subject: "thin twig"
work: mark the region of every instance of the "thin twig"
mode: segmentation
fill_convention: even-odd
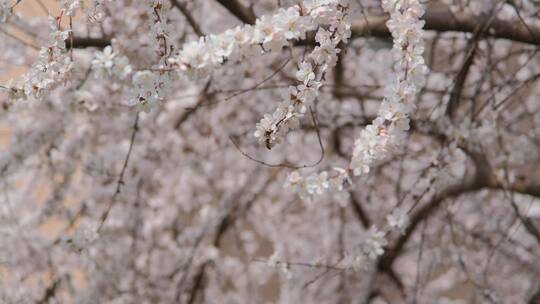
[[[201,29],[199,25],[195,20],[192,15],[187,8],[185,4],[178,0],[170,0],[173,6],[174,6],[179,9],[196,34],[200,37],[205,36],[204,32]]]
[[[130,157],[134,144],[137,132],[138,132],[139,112],[137,112],[133,126],[128,151],[124,160],[124,162],[117,182],[116,189],[107,208],[101,217],[97,232],[99,232],[103,226],[108,217],[113,206],[116,201],[117,196],[120,194],[122,185],[124,184],[124,175],[126,171]]]
[[[271,164],[261,160],[256,159],[241,149],[241,148],[231,135],[229,138],[233,144],[242,155],[253,161],[265,166],[270,167],[281,167],[293,169],[301,169],[305,168],[314,167],[321,163],[324,158],[325,152],[324,145],[323,145],[320,133],[320,129],[314,113],[311,107],[309,107],[312,119],[318,139],[318,141],[321,151],[320,157],[316,162],[312,164],[300,165],[296,165],[285,162],[280,163],[276,164]]]

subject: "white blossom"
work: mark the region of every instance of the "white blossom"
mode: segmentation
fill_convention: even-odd
[[[66,41],[70,34],[70,30],[62,31],[59,29],[56,19],[49,16],[49,21],[51,32],[49,36],[48,45],[40,49],[38,53],[38,58],[36,62],[22,78],[23,84],[23,89],[11,88],[17,92],[24,92],[24,97],[30,97],[39,98],[47,94],[64,82],[68,80],[68,75],[72,68],[72,64],[70,56],[68,56],[66,48]],[[20,97],[23,94],[13,94]]]
[[[276,27],[281,31],[283,31],[283,35],[285,39],[289,40],[294,39],[303,38],[305,33],[305,29],[310,28],[309,19],[303,16],[301,16],[299,10],[301,9],[297,6],[293,6],[285,10],[281,10],[273,19]]]
[[[376,259],[384,253],[384,248],[387,244],[387,240],[385,239],[385,235],[383,231],[378,230],[378,227],[373,226],[366,232],[366,236],[363,242],[362,247],[363,252],[371,259]]]
[[[389,227],[392,229],[398,230],[401,234],[405,234],[405,231],[409,224],[409,217],[407,213],[403,210],[399,208],[394,208],[391,213],[386,216],[386,219]]]
[[[85,226],[78,229],[73,240],[75,246],[79,247],[80,248],[85,248],[91,244],[93,242],[99,238],[98,231],[97,233],[97,228],[93,225],[90,224]]]
[[[108,46],[104,48],[103,52],[97,52],[95,56],[95,59],[91,62],[95,69],[96,68],[102,68],[107,70],[111,68],[114,64],[114,58],[116,55],[113,51],[111,46]]]
[[[80,6],[81,5],[81,1],[79,0],[58,0],[59,2],[59,4],[62,9],[67,16],[71,16]]]
[[[292,278],[292,274],[290,271],[288,263],[281,261],[281,256],[279,252],[275,251],[270,257],[267,262],[267,266],[277,269],[286,277],[284,278],[290,279]]]
[[[134,74],[132,82],[137,89],[138,93],[130,102],[131,105],[139,106],[143,111],[147,112],[158,105],[161,101],[160,93],[159,89],[160,83],[159,76],[155,73],[151,71],[139,71]]]
[[[341,51],[334,46],[330,44],[322,44],[321,46],[316,46],[314,50],[310,56],[316,64],[325,66],[325,68],[332,67],[336,64],[337,60],[337,55]]]
[[[297,80],[301,82],[305,85],[306,85],[311,81],[315,79],[315,74],[312,67],[311,63],[307,62],[302,62],[300,65],[298,72],[296,74]]]
[[[393,37],[394,43],[393,52],[396,58],[396,78],[388,88],[389,93],[383,100],[376,119],[361,132],[359,138],[355,141],[352,160],[350,166],[355,176],[369,173],[372,166],[384,159],[396,148],[402,143],[409,128],[409,116],[414,109],[413,100],[417,93],[420,86],[424,84],[424,76],[427,71],[423,57],[424,48],[422,38],[424,21],[419,19],[424,13],[423,7],[418,0],[387,0],[382,3],[384,9],[391,14],[387,25]]]
[[[284,187],[289,189],[293,192],[298,194],[301,199],[306,200],[310,200],[312,197],[321,195],[328,191],[333,192],[342,191],[345,185],[349,184],[351,182],[347,170],[340,168],[334,168],[332,173],[328,173],[326,170],[319,173],[314,173],[305,177],[301,175],[297,170],[290,173],[284,186]]]
[[[329,67],[334,66],[337,60],[337,55],[340,51],[337,47],[338,43],[346,39],[336,34],[339,30],[332,33],[321,27],[317,30],[316,40],[319,44],[310,55],[314,65],[304,60],[300,65],[295,77],[301,83],[295,87],[289,89],[289,95],[280,105],[272,117],[265,115],[259,124],[257,123],[255,135],[268,149],[279,143],[291,126],[288,122],[292,122],[291,118],[301,117],[306,111],[307,106],[315,100],[319,94],[319,90],[322,85],[321,81],[316,81],[318,74],[320,79]],[[274,35],[275,28],[265,28],[269,24],[264,23],[269,18],[264,18],[259,25],[257,37],[262,35],[265,30],[269,33],[264,39],[268,39],[268,35]],[[333,7],[327,4],[336,4],[331,1],[320,4],[325,6],[325,11],[339,11],[338,7]],[[339,19],[333,20],[322,18],[327,22],[333,22],[338,23],[344,20]],[[275,114],[283,112],[280,108],[287,108],[286,115],[279,116]],[[280,18],[278,13],[274,18]],[[319,67],[317,71],[313,67]],[[258,40],[263,42],[267,40]]]
[[[132,68],[127,57],[118,54],[114,52],[112,46],[106,46],[102,52],[96,52],[95,58],[92,62],[92,68],[96,70],[103,71],[110,75],[113,75],[119,79],[123,79],[127,77],[132,72]]]
[[[267,262],[267,265],[270,267],[275,268],[279,265],[281,256],[280,255],[278,251],[275,251],[270,257]]]
[[[321,87],[322,83],[316,81],[312,81],[309,86],[304,85],[302,84],[297,86],[297,93],[296,95],[303,105],[309,104],[313,102],[317,97],[319,93],[319,88]]]

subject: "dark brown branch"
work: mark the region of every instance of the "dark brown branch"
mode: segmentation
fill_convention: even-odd
[[[530,219],[520,213],[518,206],[513,197],[513,195],[505,193],[509,198],[511,205],[516,217],[519,219],[521,223],[530,235],[534,237],[539,245],[540,245],[540,232],[538,229]]]
[[[201,29],[199,25],[195,20],[190,12],[187,8],[185,4],[180,2],[179,0],[170,0],[172,5],[177,8],[178,8],[192,28],[196,34],[200,37],[205,35]]]
[[[461,32],[474,33],[476,28],[482,23],[483,19],[467,14],[453,14],[446,9],[434,9],[426,12],[424,19],[426,21],[425,30],[431,30],[441,32]],[[522,23],[503,20],[496,18],[491,22],[490,28],[486,33],[487,37],[502,39],[506,39],[529,44],[540,45],[540,40],[534,38],[540,36],[540,27],[531,25],[526,26]],[[367,16],[366,18],[362,18],[353,23],[352,30],[354,36],[363,36],[368,35],[376,37],[389,37],[389,32],[385,24],[388,19],[386,16]]]
[[[470,40],[467,53],[466,53],[464,61],[460,69],[455,78],[453,87],[451,92],[450,97],[446,111],[446,114],[452,119],[454,118],[461,99],[461,95],[463,91],[464,85],[469,74],[469,71],[474,61],[480,36],[476,35]]]
[[[391,268],[393,263],[419,224],[436,212],[443,202],[449,198],[455,198],[465,194],[487,189],[504,191],[508,191],[540,198],[540,184],[526,183],[519,181],[510,185],[502,185],[498,182],[493,173],[490,165],[485,156],[485,153],[476,147],[468,147],[466,143],[461,143],[459,146],[462,151],[469,156],[475,167],[474,177],[468,182],[460,183],[450,186],[431,199],[430,201],[411,216],[411,223],[404,234],[383,256],[379,261],[378,267],[380,271],[393,273]],[[532,236],[540,243],[540,232],[531,220],[518,214],[521,221],[528,233]],[[356,215],[365,228],[368,219],[362,209],[356,208],[361,206],[358,202],[353,200],[355,197],[351,193],[351,203]],[[437,130],[429,136],[439,137],[442,142],[447,140],[445,136]],[[516,205],[513,209],[518,212]],[[416,129],[413,123],[412,129]]]
[[[61,280],[57,279],[49,286],[48,286],[43,297],[35,303],[40,304],[44,304],[49,303],[50,300],[53,299],[56,293],[60,283],[60,281]]]
[[[182,125],[191,115],[195,113],[200,106],[207,100],[215,98],[214,97],[214,93],[209,93],[208,91],[211,84],[211,80],[212,79],[208,80],[205,86],[199,95],[196,103],[193,107],[186,109],[186,110],[178,119],[175,123],[174,128],[178,131]]]
[[[419,224],[431,216],[434,212],[438,210],[441,204],[448,198],[454,198],[472,192],[477,191],[492,184],[496,183],[486,158],[476,150],[465,147],[460,147],[471,159],[475,166],[475,173],[471,176],[465,176],[462,181],[447,187],[432,197],[430,201],[417,210],[410,218],[410,223],[407,227],[404,234],[397,240],[395,244],[386,251],[380,259],[378,263],[378,269],[381,271],[387,271],[391,269],[394,261],[399,255],[409,239],[413,234]],[[442,133],[436,132],[435,136]],[[461,146],[465,146],[464,142]]]
[[[104,48],[109,45],[111,44],[111,40],[107,38],[99,38],[79,37],[73,37],[73,44],[71,40],[71,39],[66,40],[66,45],[68,49],[72,48],[90,48],[88,47]]]
[[[356,216],[364,229],[368,229],[371,225],[371,221],[367,213],[364,209],[360,201],[356,197],[354,191],[350,190],[349,192],[351,205],[353,209]],[[391,268],[389,268],[384,270],[384,271],[388,276],[396,285],[398,287],[399,291],[403,291],[404,285],[402,281],[395,271]]]
[[[379,261],[378,265],[378,269],[382,271],[386,271],[391,268],[394,261],[399,255],[407,242],[420,223],[427,218],[438,209],[438,208],[447,198],[451,198],[482,189],[483,184],[479,180],[476,179],[462,184],[461,183],[449,186],[431,199],[430,202],[424,205],[411,216],[410,223],[405,232],[392,247],[388,249]]]
[[[478,44],[489,28],[499,10],[494,8],[489,18],[485,18],[483,22],[478,25],[474,32],[474,34],[468,42],[466,54],[461,68],[455,78],[447,108],[446,113],[453,120],[460,103],[463,90],[466,80],[469,74],[469,71],[474,62],[477,51]]]
[[[243,5],[237,0],[217,0],[217,2],[227,9],[229,12],[235,16],[244,23],[249,24],[255,24],[256,17],[252,9]]]
[[[536,291],[531,297],[528,302],[528,304],[540,304],[540,285],[539,285],[537,290]]]
[[[427,12],[423,19],[426,21],[425,29],[440,32],[459,32],[474,33],[476,29],[483,20],[468,14],[453,14],[445,9],[435,9]],[[536,45],[540,45],[540,40],[534,37],[540,37],[540,27],[536,25],[525,25],[521,22],[515,22],[503,20],[496,18],[491,22],[490,28],[486,33],[486,37],[501,39],[506,39],[518,42]],[[365,37],[365,36],[386,38],[390,37],[389,31],[385,24],[388,19],[388,16],[371,16],[367,15],[353,22],[352,31],[354,37]],[[255,24],[256,17],[250,8],[245,7],[235,0],[216,0],[223,6],[239,19],[248,24]],[[74,37],[73,46],[75,48],[97,47],[102,48],[110,44],[110,39],[104,38],[88,38]],[[68,47],[71,47],[70,41],[66,41]],[[305,42],[298,44],[305,45],[310,43]]]
[[[478,168],[474,178],[462,183],[452,185],[443,190],[432,198],[429,202],[417,210],[411,217],[410,224],[407,228],[404,235],[399,238],[393,246],[388,249],[378,262],[378,269],[381,271],[387,271],[391,268],[393,263],[398,256],[409,239],[420,223],[432,215],[445,200],[451,198],[456,198],[462,195],[479,191],[484,189],[503,190],[524,194],[536,197],[540,197],[540,184],[517,185],[516,184],[504,187],[499,184],[492,177],[487,177],[484,169]],[[475,161],[477,167],[479,162]]]
[[[338,53],[337,58],[336,65],[334,68],[334,82],[333,93],[336,98],[341,99],[343,96],[340,94],[341,90],[344,80],[344,76],[345,68],[343,60],[344,60],[346,47],[345,49],[343,42],[338,45],[339,49],[343,50],[342,52]]]
[[[371,225],[371,221],[368,217],[361,203],[356,197],[355,193],[351,189],[350,194],[350,202],[356,216],[362,225],[363,228],[368,229]]]

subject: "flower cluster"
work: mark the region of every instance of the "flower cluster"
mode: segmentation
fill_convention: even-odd
[[[388,88],[389,93],[383,100],[376,119],[361,132],[360,136],[355,142],[352,160],[350,166],[355,176],[370,172],[371,167],[377,162],[383,160],[391,150],[399,146],[409,128],[409,115],[415,107],[413,101],[419,88],[423,84],[427,69],[422,55],[424,51],[422,26],[426,23],[419,18],[425,13],[422,4],[417,0],[385,0],[382,7],[391,15],[387,25],[393,37],[394,44],[392,52],[396,60],[395,70],[397,71],[395,80]]]
[[[95,58],[92,62],[92,69],[102,72],[119,79],[125,79],[132,71],[132,67],[130,66],[128,58],[115,52],[111,46],[107,46],[102,52],[98,52],[95,54]]]
[[[60,6],[65,15],[70,16],[72,16],[75,11],[80,7],[81,3],[81,1],[79,0],[58,0]]]
[[[301,6],[294,6],[287,9],[281,9],[273,16],[263,16],[256,20],[256,25],[244,25],[228,30],[221,34],[202,37],[197,41],[187,43],[176,58],[171,58],[170,62],[175,64],[191,78],[200,78],[206,76],[212,70],[222,65],[225,60],[233,60],[258,54],[265,50],[275,51],[279,50],[291,40],[303,38],[306,32],[316,28],[310,15],[304,15]]]
[[[254,136],[264,143],[267,148],[270,149],[276,144],[280,142],[284,135],[289,129],[293,128],[297,122],[294,118],[301,114],[295,113],[295,105],[291,105],[286,102],[282,102],[272,114],[265,114],[263,118],[256,125],[256,131],[254,132]]]
[[[309,199],[315,195],[320,195],[327,191],[342,191],[345,184],[351,183],[348,173],[345,169],[339,168],[334,168],[333,174],[329,175],[327,171],[324,171],[320,173],[315,173],[306,177],[301,176],[298,171],[291,172],[286,180],[285,187],[290,189],[299,195],[301,199]]]
[[[155,72],[147,70],[139,71],[134,74],[132,80],[133,84],[137,90],[137,92],[135,96],[129,100],[129,105],[139,107],[143,112],[148,112],[153,108],[159,105],[171,87],[171,83],[173,79],[172,74],[167,72]]]
[[[337,47],[340,42],[346,42],[350,36],[350,24],[344,6],[336,5],[313,6],[310,14],[313,19],[312,21],[320,26],[316,34],[315,39],[317,45],[308,57],[312,62],[304,61],[300,63],[299,68],[296,74],[298,85],[289,87],[289,93],[272,114],[266,114],[263,118],[256,126],[255,137],[269,149],[278,144],[290,128],[294,125],[296,118],[300,117],[306,112],[306,106],[314,101],[317,97],[322,83],[322,79],[328,68],[335,66],[337,60],[337,56],[340,51]]]
[[[61,239],[61,244],[67,248],[79,252],[86,249],[99,239],[98,227],[96,223],[84,223],[78,227],[73,235],[68,237],[67,236]]]
[[[348,31],[350,36],[350,23],[342,23],[346,17],[338,7],[345,7],[340,5],[343,0],[328,0],[326,1],[306,1],[302,4],[293,6],[286,9],[279,9],[277,13],[271,16],[265,15],[256,20],[255,25],[244,25],[228,30],[221,34],[202,37],[197,41],[187,43],[176,58],[171,58],[170,62],[175,64],[191,78],[198,78],[206,76],[211,70],[220,66],[227,60],[233,60],[245,57],[249,57],[267,51],[278,51],[292,41],[304,38],[307,32],[314,30],[319,26],[333,24],[337,37],[347,36]]]
[[[169,50],[167,28],[167,15],[170,7],[168,1],[158,0],[146,0],[145,5],[150,21],[150,31],[157,44],[156,53],[159,59],[159,63],[153,68],[136,72],[131,79],[137,91],[136,95],[128,101],[129,105],[139,107],[143,112],[148,112],[153,108],[160,104],[172,87],[172,80],[175,78],[169,66],[168,56],[170,55]]]
[[[384,253],[383,247],[387,245],[387,241],[385,237],[385,232],[380,230],[376,226],[372,226],[366,233],[366,235],[362,245],[362,252],[366,255],[373,260]]]
[[[36,62],[22,78],[23,88],[13,87],[9,87],[10,91],[10,97],[15,99],[29,97],[39,98],[47,94],[64,82],[68,80],[68,75],[72,68],[72,61],[67,51],[66,42],[71,34],[71,30],[62,30],[60,24],[62,14],[63,15],[71,16],[80,5],[80,0],[59,0],[59,5],[63,13],[57,18],[49,16],[48,20],[50,25],[51,31],[47,45],[42,47],[38,53],[38,58]],[[6,1],[0,0],[0,23],[5,22],[11,12],[11,8]]]
[[[59,20],[49,16],[49,21],[51,29],[50,37],[47,46],[42,47],[39,52],[37,61],[23,77],[24,84],[23,93],[26,97],[32,96],[38,98],[46,94],[68,79],[68,75],[72,67],[72,62],[66,48],[66,41],[69,37],[71,30],[61,31],[59,24]]]
[[[376,259],[384,253],[384,248],[388,243],[385,236],[393,231],[398,231],[403,235],[410,222],[408,214],[400,208],[394,208],[386,217],[387,225],[381,230],[375,226],[371,226],[369,230],[366,232],[365,237],[362,243],[361,250],[362,254],[372,260]]]
[[[296,5],[285,9],[281,9],[275,14],[271,16],[266,15],[256,20],[255,25],[239,26],[218,35],[210,35],[189,43],[181,50],[176,58],[170,58],[168,62],[182,71],[190,78],[200,78],[208,75],[211,70],[220,66],[227,60],[233,60],[254,55],[266,51],[279,51],[291,41],[304,38],[307,32],[317,29],[315,40],[318,44],[310,55],[307,60],[302,62],[296,75],[299,84],[290,88],[284,99],[272,114],[266,114],[256,126],[255,135],[269,150],[280,141],[287,132],[295,123],[296,118],[302,116],[306,109],[306,104],[311,102],[317,97],[323,76],[328,68],[334,66],[337,60],[337,55],[340,51],[337,47],[340,42],[346,42],[351,35],[350,26],[344,0],[327,0],[325,1],[305,1],[300,5]]]

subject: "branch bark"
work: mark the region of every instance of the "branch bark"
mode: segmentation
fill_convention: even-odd
[[[256,16],[251,8],[247,7],[242,4],[237,0],[215,0],[219,3],[224,7],[232,14],[238,18],[238,19],[247,24],[255,24]]]
[[[66,45],[68,49],[72,48],[90,48],[88,47],[104,48],[109,45],[111,44],[111,40],[108,38],[101,38],[79,37],[73,37],[72,42],[70,38],[66,40]]]
[[[379,271],[387,271],[392,267],[393,263],[402,251],[407,242],[413,234],[420,223],[437,211],[443,202],[449,198],[456,198],[462,195],[479,191],[484,189],[501,190],[505,190],[536,197],[540,197],[540,184],[512,185],[505,187],[497,183],[495,179],[491,176],[486,176],[486,168],[478,168],[475,176],[467,181],[449,186],[433,197],[428,203],[424,205],[416,212],[411,217],[410,224],[407,228],[404,235],[399,238],[393,246],[388,249],[378,262],[378,267]],[[476,166],[479,163],[475,160]],[[534,238],[537,235],[532,234]]]
[[[459,197],[459,196],[479,191],[483,189],[488,189],[506,191],[532,196],[540,198],[540,184],[530,183],[516,183],[509,185],[501,185],[493,172],[488,160],[481,149],[464,141],[459,146],[470,159],[474,165],[474,174],[463,177],[463,181],[450,185],[432,197],[429,202],[424,205],[411,215],[410,219],[410,223],[405,232],[383,255],[378,262],[378,270],[382,272],[391,270],[394,261],[400,255],[408,241],[415,231],[419,224],[435,213],[446,199]],[[540,243],[540,238],[538,238],[538,231],[532,222],[527,222],[533,226],[534,231],[527,231]],[[445,141],[446,139],[439,130],[434,130],[433,136],[442,136],[441,140]]]
[[[396,242],[393,246],[388,249],[381,258],[378,263],[378,267],[379,271],[387,271],[391,268],[393,263],[402,251],[403,248],[421,222],[433,214],[446,199],[456,197],[482,189],[484,185],[476,178],[472,180],[464,183],[459,183],[448,187],[432,198],[428,203],[424,205],[416,212],[411,217],[410,223],[405,232]]]
[[[531,297],[528,302],[528,304],[540,304],[540,285],[539,285],[537,290],[536,291]]]
[[[483,21],[483,19],[469,14],[453,14],[446,9],[433,9],[426,12],[423,18],[426,22],[424,29],[440,32],[460,32],[473,33]],[[521,22],[515,22],[494,18],[489,29],[486,33],[486,37],[501,39],[506,39],[519,42],[536,45],[540,45],[540,39],[535,39],[535,37],[540,37],[540,27],[536,25],[526,25]],[[370,35],[376,37],[390,37],[389,31],[385,24],[388,19],[388,16],[368,16],[365,18],[361,18],[353,23],[352,30],[354,36],[363,36]]]
[[[482,18],[467,14],[453,14],[445,9],[434,9],[427,12],[423,19],[426,21],[425,29],[440,32],[455,32],[474,33],[475,29],[483,22]],[[517,42],[540,46],[540,40],[534,37],[540,37],[540,26],[536,25],[527,25],[522,22],[513,22],[495,18],[492,22],[488,31],[486,32],[485,37],[511,40]],[[387,16],[372,16],[367,15],[353,22],[352,29],[352,33],[353,37],[372,37],[387,38],[391,36],[386,26]],[[250,8],[241,5],[238,1],[232,0],[216,0],[230,12],[240,20],[247,24],[255,24],[256,17]],[[110,44],[110,39],[104,38],[88,38],[74,37],[73,46],[75,48],[98,47],[102,48]],[[305,45],[314,42],[305,42],[298,44]],[[68,46],[71,47],[71,43],[66,41]]]
[[[171,4],[180,10],[180,11],[190,25],[194,31],[199,37],[204,36],[204,32],[201,29],[198,23],[197,23],[192,15],[186,5],[178,0],[171,0]]]

